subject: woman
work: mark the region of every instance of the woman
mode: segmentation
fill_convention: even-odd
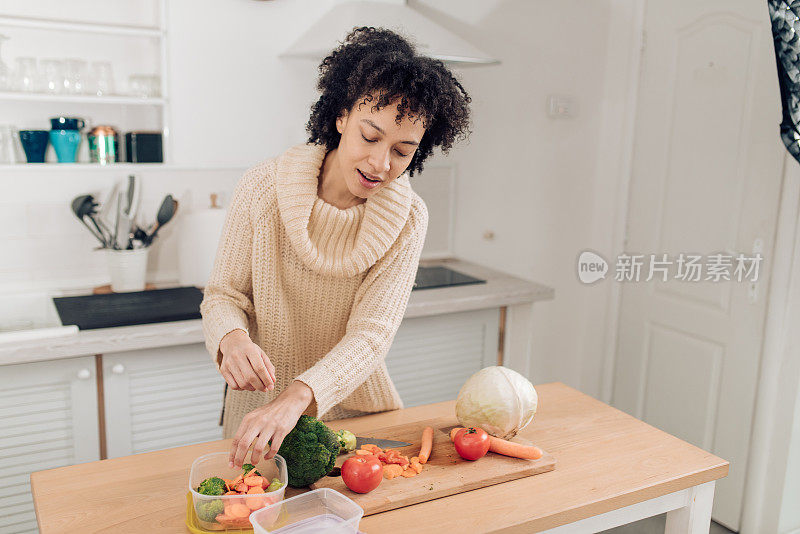
[[[224,437],[234,437],[229,463],[240,468],[251,445],[253,462],[275,456],[284,438],[304,413],[325,421],[404,407],[383,362],[404,314],[416,274],[428,222],[426,205],[410,186],[409,177],[422,170],[424,161],[438,145],[446,153],[457,138],[469,135],[469,95],[440,61],[418,56],[406,40],[389,30],[358,27],[321,63],[318,87],[323,94],[313,106],[307,126],[310,140],[248,170],[235,188],[212,272],[201,305],[206,345],[227,384],[223,419]]]

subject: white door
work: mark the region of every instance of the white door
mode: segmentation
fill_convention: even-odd
[[[224,382],[202,343],[121,352],[103,355],[105,415],[106,423],[107,453],[109,458],[222,439],[222,428],[219,424]]]
[[[0,532],[7,533],[37,532],[37,524],[30,489],[30,472],[99,460],[99,438],[97,393],[94,356],[84,357],[16,365],[0,366],[0,519]]]
[[[618,344],[614,376],[613,405],[731,462],[729,477],[718,482],[712,517],[732,529],[738,531],[765,314],[765,302],[784,151],[779,138],[779,94],[767,2],[748,0],[647,0],[645,18],[645,39],[639,90],[629,206],[626,253],[645,255],[641,281],[623,282]],[[753,254],[755,247],[763,255],[757,283],[676,281],[673,263],[668,282],[645,281],[650,254],[665,254],[674,262],[680,253],[702,256],[702,264],[712,255]],[[706,264],[701,275],[704,280],[708,273]]]

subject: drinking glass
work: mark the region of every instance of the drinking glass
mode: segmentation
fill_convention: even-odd
[[[13,77],[13,86],[17,91],[32,92],[37,92],[40,88],[40,80],[36,58],[32,57],[18,57],[16,60],[16,65]]]
[[[64,93],[66,88],[65,83],[66,82],[64,61],[59,59],[44,59],[40,61],[43,78],[44,91],[47,93],[56,94]]]
[[[107,61],[94,61],[91,66],[91,75],[90,92],[99,96],[114,95],[114,83],[111,63]]]
[[[65,89],[67,93],[74,94],[83,94],[88,92],[87,81],[88,83],[87,68],[87,64],[85,60],[71,58],[65,60]]]
[[[19,162],[17,147],[18,139],[18,131],[13,125],[0,125],[0,164],[11,164]]]
[[[131,94],[146,98],[160,96],[160,77],[156,75],[151,75],[138,74],[129,76],[129,82]]]
[[[2,52],[0,48],[0,91],[6,91],[11,89],[11,74],[10,69],[7,65],[2,58]],[[0,34],[0,46],[5,41],[9,39],[6,35]]]

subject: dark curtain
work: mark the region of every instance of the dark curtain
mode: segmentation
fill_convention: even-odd
[[[780,134],[783,142],[792,156],[800,163],[800,133],[797,128],[800,123],[800,16],[800,1],[767,0],[772,27],[773,40],[775,51],[782,106],[782,121],[780,127]]]

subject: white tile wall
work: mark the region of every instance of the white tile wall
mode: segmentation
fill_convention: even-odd
[[[109,283],[105,257],[101,251],[94,251],[100,244],[71,212],[70,205],[73,198],[82,194],[92,194],[102,203],[114,182],[127,183],[126,176],[132,171],[141,178],[143,186],[141,212],[148,223],[152,222],[164,196],[170,192],[180,203],[178,217],[192,207],[205,207],[211,192],[219,193],[224,206],[244,169],[201,169],[169,168],[138,170],[104,170],[87,166],[35,168],[14,168],[0,166],[0,187],[3,193],[0,202],[0,293],[37,291],[81,289]],[[426,258],[446,256],[450,250],[453,213],[453,188],[454,171],[452,167],[431,164],[423,174],[412,179],[414,189],[424,198],[429,209],[430,219],[424,252]],[[177,217],[160,231],[151,251],[148,266],[148,282],[172,282],[177,280]]]
[[[126,183],[127,170],[105,170],[78,166],[38,169],[15,169],[7,167],[0,169],[0,186],[3,192],[0,208],[0,293],[42,290],[60,290],[90,287],[109,283],[104,255],[95,249],[100,245],[71,212],[70,203],[74,197],[83,194],[93,194],[98,201],[103,201],[115,181]],[[202,207],[211,192],[217,192],[226,200],[244,169],[177,169],[161,168],[133,172],[143,180],[141,213],[145,221],[152,222],[163,197],[170,192],[180,203],[179,215],[193,207]],[[148,281],[174,281],[177,277],[177,256],[175,248],[177,218],[160,232],[151,252],[148,268]]]

